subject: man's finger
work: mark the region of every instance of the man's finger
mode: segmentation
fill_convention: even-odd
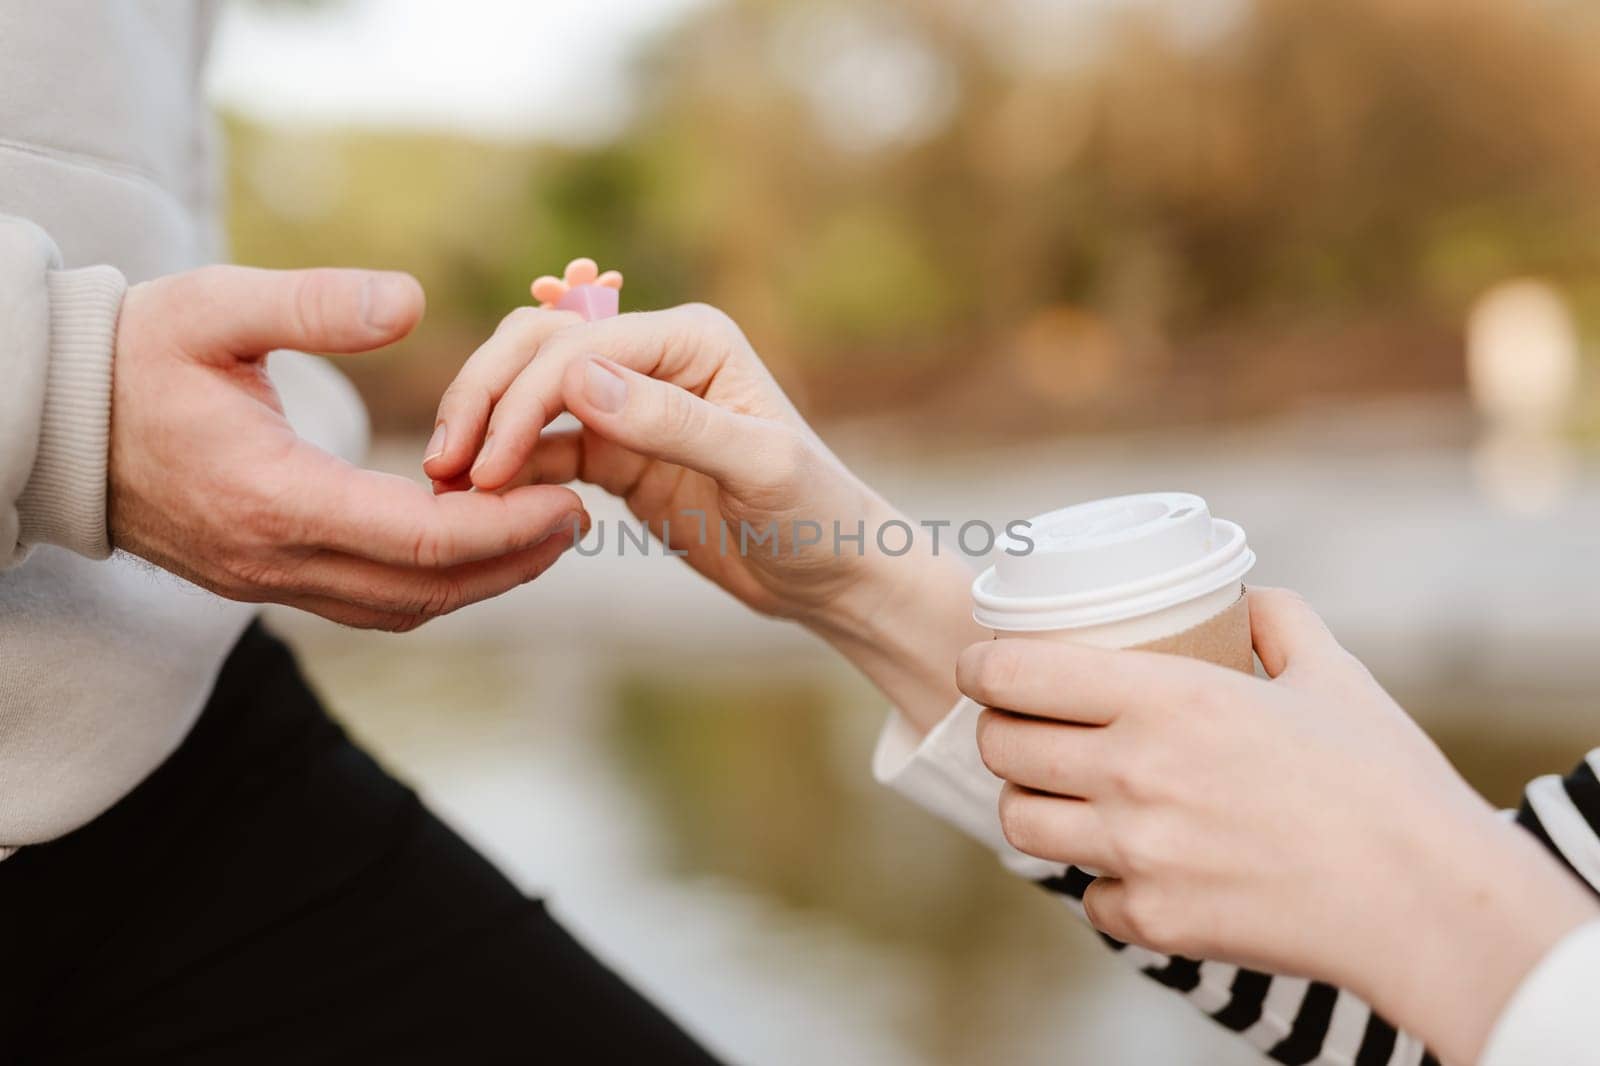
[[[999,800],[999,816],[1003,834],[1011,845],[1026,854],[1052,861],[1103,871],[1114,868],[1117,861],[1115,849],[1093,804],[1078,799],[1047,795],[1009,784],[1002,791]]]
[[[338,624],[358,629],[392,632],[409,632],[429,620],[425,616],[383,612],[345,602],[336,598],[312,595],[284,596],[280,601],[283,605],[317,615]]]
[[[448,481],[464,474],[481,447],[492,408],[550,337],[583,321],[576,313],[534,308],[520,308],[504,318],[491,337],[470,356],[444,394],[437,411],[435,431],[424,461],[424,470],[433,480]]]
[[[173,319],[180,324],[180,342],[193,357],[214,359],[221,355],[253,360],[282,347],[316,353],[359,353],[382,347],[408,334],[421,318],[425,302],[421,287],[411,275],[395,272],[329,268],[281,271],[229,266],[215,266],[161,280],[159,291],[179,308]]]
[[[427,488],[403,478],[356,468],[307,446],[293,468],[295,480],[289,519],[304,531],[300,542],[399,566],[443,568],[514,553],[534,546],[555,530],[583,521],[584,505],[570,489],[553,486],[530,486],[499,494],[458,492],[435,496]]]
[[[1107,763],[1106,731],[1101,727],[1028,718],[987,708],[978,720],[977,735],[979,751],[985,765],[999,778],[1026,788],[1055,795],[1091,799],[1099,795]]]
[[[532,548],[499,557],[436,570],[393,566],[338,552],[319,552],[296,569],[295,579],[304,594],[326,597],[378,612],[434,618],[501,594],[537,578],[558,561],[586,526],[581,522],[558,529]]]
[[[1320,617],[1299,594],[1286,589],[1252,587],[1247,591],[1253,645],[1268,675],[1275,678],[1288,668],[1295,656],[1341,651],[1339,645]]]
[[[1218,666],[1170,655],[1137,651],[1110,650],[1047,640],[1014,638],[977,643],[965,649],[958,658],[956,680],[959,690],[982,705],[1032,716],[1102,726],[1129,712],[1178,706],[1190,700],[1197,686],[1248,680]]]

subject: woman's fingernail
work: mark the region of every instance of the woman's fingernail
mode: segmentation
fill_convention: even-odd
[[[484,443],[471,469],[472,474],[479,472],[487,463],[494,449],[494,439],[491,432],[485,439]]]
[[[586,367],[585,396],[594,407],[603,412],[614,413],[621,410],[626,400],[627,387],[623,377],[597,357],[590,357]]]
[[[427,445],[424,463],[428,463],[442,455],[445,449],[447,437],[447,428],[445,423],[440,422],[436,427]]]

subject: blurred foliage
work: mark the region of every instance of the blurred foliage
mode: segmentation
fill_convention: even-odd
[[[1600,319],[1600,11],[1584,0],[1243,0],[1231,5],[972,3],[950,0],[736,0],[702,10],[639,58],[639,113],[624,138],[596,148],[486,143],[424,135],[266,129],[233,120],[233,232],[238,259],[271,266],[347,263],[412,269],[429,288],[430,320],[394,359],[351,363],[382,429],[428,424],[439,389],[534,277],[581,253],[626,270],[631,309],[703,298],[729,310],[812,412],[824,416],[899,409],[934,426],[1017,432],[1242,415],[1320,396],[1460,387],[1462,314],[1478,292],[1505,277],[1536,273],[1564,287],[1586,323]],[[1215,7],[1218,15],[1197,29],[1193,11]]]
[[[902,802],[889,801],[863,778],[865,744],[857,725],[866,696],[813,680],[788,680],[781,664],[765,663],[758,674],[707,679],[701,672],[618,670],[607,740],[652,813],[667,868],[680,877],[711,877],[736,883],[784,906],[805,921],[840,924],[865,940],[916,956],[923,1003],[905,1031],[926,1062],[984,1062],[1017,1033],[1034,1033],[1054,1009],[1028,993],[1063,983],[1088,982],[1105,960],[1095,939],[1073,927],[1056,902],[1006,873],[986,851]],[[1049,953],[1035,950],[1041,928],[1060,936]]]

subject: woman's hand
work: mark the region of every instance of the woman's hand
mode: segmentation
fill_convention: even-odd
[[[1254,643],[1271,682],[1172,655],[1102,650],[1035,640],[992,641],[968,648],[959,659],[958,686],[989,709],[979,722],[979,744],[986,765],[1008,782],[999,812],[1008,839],[1024,852],[1101,872],[1083,900],[1092,923],[1112,936],[1168,953],[1218,958],[1349,986],[1455,1062],[1474,1062],[1490,1027],[1522,976],[1569,930],[1600,913],[1589,893],[1521,830],[1501,821],[1300,598],[1280,590],[1251,590],[1250,603]]]
[[[587,480],[624,499],[632,512],[694,568],[758,612],[800,621],[831,641],[866,671],[908,715],[925,726],[939,720],[955,698],[950,667],[961,646],[978,635],[968,616],[968,572],[947,548],[942,559],[918,550],[896,558],[877,549],[876,530],[901,516],[836,458],[799,415],[736,325],[713,307],[692,305],[666,311],[625,315],[587,324],[572,313],[526,308],[514,312],[464,367],[440,403],[437,432],[424,468],[439,488],[501,491],[523,484]],[[563,409],[584,423],[579,431],[541,434]]]

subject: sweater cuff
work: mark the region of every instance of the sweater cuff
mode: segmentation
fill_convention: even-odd
[[[99,560],[111,553],[107,523],[107,491],[112,362],[117,321],[126,284],[122,274],[107,265],[48,273],[50,351],[38,449],[27,485],[17,501],[22,544],[50,543]]]
[[[976,727],[983,708],[964,697],[933,730],[921,738],[898,712],[892,712],[882,732],[872,761],[875,778],[996,852],[1010,871],[1033,881],[1061,875],[1065,867],[1020,852],[1005,840],[998,813],[998,799],[1004,783],[984,766],[977,746]]]
[[[1557,944],[1522,982],[1494,1025],[1478,1066],[1523,1066],[1558,1063],[1567,1066],[1600,1062],[1600,920],[1579,927]]]

